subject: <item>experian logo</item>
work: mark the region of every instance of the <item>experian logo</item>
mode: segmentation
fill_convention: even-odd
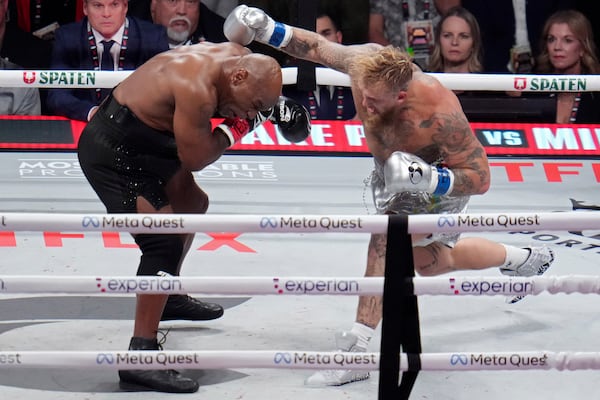
[[[148,292],[155,293],[181,291],[183,290],[183,285],[180,279],[176,278],[168,279],[164,277],[149,278],[137,277],[134,279],[116,279],[114,278],[103,281],[101,277],[96,277],[96,284],[100,292],[125,293],[133,293]]]
[[[286,280],[281,282],[279,278],[273,278],[274,288],[278,294],[310,294],[333,293],[360,293],[360,285],[358,281],[354,280],[339,280],[335,279],[327,280]]]
[[[513,294],[517,295],[533,293],[533,282],[521,281],[516,282],[510,281],[464,281],[459,284],[458,285],[455,278],[449,278],[450,288],[455,295],[484,295],[507,294]]]

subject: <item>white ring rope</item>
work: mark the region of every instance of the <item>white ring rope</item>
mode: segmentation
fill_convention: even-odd
[[[55,213],[1,213],[0,218],[0,231],[40,231],[49,230],[72,231],[115,231],[137,233],[175,233],[222,232],[291,233],[387,233],[389,216],[383,215],[308,215],[292,214],[288,215],[196,214],[89,214]],[[412,234],[427,234],[437,232],[477,232],[531,230],[556,230],[561,231],[595,229],[600,229],[600,213],[570,211],[561,213],[549,212],[484,213],[412,215],[408,216],[408,232]]]
[[[47,276],[25,275],[1,275],[0,280],[0,295],[30,293],[43,294],[48,293],[112,295],[133,294],[161,294],[194,293],[208,295],[382,295],[384,278],[380,277],[233,277],[190,277],[172,276],[168,277],[150,276]],[[483,296],[506,295],[538,295],[544,292],[552,294],[563,293],[600,294],[600,276],[578,275],[566,275],[566,276],[500,277],[481,276],[443,277],[412,277],[414,295],[440,295],[453,296],[460,295]]]
[[[530,75],[490,74],[432,73],[442,84],[452,90],[501,91],[569,92],[594,91],[600,91],[600,75]],[[54,70],[0,70],[0,86],[5,87],[69,88],[111,88],[115,86],[128,76],[132,71]],[[346,74],[319,66],[316,70],[316,84],[324,85],[350,86],[350,79]],[[293,67],[282,68],[283,84],[288,85],[295,84],[297,80],[297,68]]]
[[[291,350],[239,351],[229,351],[52,351],[0,351],[0,368],[67,368],[90,369],[142,369],[147,370],[181,368],[192,369],[264,368],[273,369],[332,369],[377,370],[379,366],[379,353],[320,352]],[[543,370],[600,370],[600,352],[554,352],[541,350],[541,351],[427,353],[419,354],[422,371]],[[400,371],[409,371],[407,353],[400,353]]]

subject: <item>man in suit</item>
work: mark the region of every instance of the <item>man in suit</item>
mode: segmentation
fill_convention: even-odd
[[[182,44],[194,44],[204,40],[215,43],[219,43],[227,41],[223,33],[224,18],[210,9],[203,3],[199,0],[130,0],[129,9],[129,15],[133,16],[165,26],[169,32],[170,25],[169,21],[174,18],[184,16],[190,20],[190,27],[178,26],[171,26],[172,33],[179,32],[183,35],[184,30],[189,31],[186,40],[180,40],[169,34],[169,40],[172,48]]]
[[[51,69],[62,70],[133,70],[155,55],[169,49],[165,28],[127,16],[128,0],[82,0],[85,16],[83,20],[62,26],[55,33],[55,39],[51,62]],[[48,98],[48,107],[55,114],[78,120],[88,121],[99,104],[107,94],[108,90],[94,89],[61,89],[51,89]]]
[[[283,94],[301,103],[310,113],[311,119],[322,120],[347,120],[352,119],[356,116],[356,111],[350,87],[323,85],[317,86],[314,91],[304,91],[300,90],[294,85],[288,85],[283,87]],[[343,36],[339,26],[331,15],[326,13],[319,13],[316,22],[316,32],[332,42],[342,43]]]
[[[156,24],[165,26],[169,40],[170,47],[173,48],[183,45],[194,44],[206,40],[213,42],[222,42],[226,41],[222,28],[224,19],[210,11],[198,0],[151,0],[150,6],[152,21]],[[211,13],[210,24],[204,19],[203,24],[199,24],[204,13]]]

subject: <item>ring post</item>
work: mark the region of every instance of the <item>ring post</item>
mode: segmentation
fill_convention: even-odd
[[[408,232],[408,215],[389,215],[386,251],[385,274],[383,295],[382,334],[380,355],[379,400],[389,400],[408,399],[421,367],[421,344],[417,297],[414,293],[414,285],[411,280],[415,275],[411,236]],[[408,368],[402,375],[401,383],[398,385],[400,370],[400,349],[408,355]]]

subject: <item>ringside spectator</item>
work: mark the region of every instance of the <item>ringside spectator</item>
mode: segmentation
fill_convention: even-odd
[[[421,68],[426,69],[433,45],[434,37],[434,28],[439,22],[441,15],[454,5],[459,5],[459,0],[370,0],[370,6],[369,25],[368,29],[370,42],[377,43],[385,46],[391,44],[407,51],[412,55],[414,60]]]
[[[189,39],[194,43],[200,42],[205,40],[214,43],[218,43],[227,41],[223,33],[224,18],[211,10],[202,2],[198,0],[131,0],[129,7],[128,14],[141,19],[163,25],[168,29],[169,28],[168,19],[164,16],[168,14],[173,16],[180,15],[193,15],[194,12],[198,12],[196,27],[190,31]],[[155,9],[163,16],[154,16]],[[181,11],[182,7],[186,7],[187,11]],[[174,30],[179,31],[183,29],[178,27]]]
[[[50,49],[45,42],[21,30],[16,26],[7,23],[8,7],[8,0],[0,0],[0,70],[18,70],[28,68],[46,68],[49,61]],[[28,87],[0,87],[0,115],[41,115],[41,108],[40,91],[36,88]],[[36,54],[32,52],[40,51]]]
[[[318,85],[314,91],[307,91],[299,90],[296,85],[285,85],[283,88],[283,94],[301,103],[310,113],[311,119],[324,120],[346,120],[353,119],[356,115],[356,109],[354,105],[351,88],[343,86],[323,85]],[[316,20],[316,31],[331,42],[342,43],[343,37],[342,33],[333,16],[324,12],[320,12]]]
[[[127,0],[82,0],[86,17],[80,21],[65,25],[57,29],[51,63],[52,70],[133,70],[155,55],[169,49],[165,28],[136,18],[126,16],[128,7]],[[101,89],[50,89],[48,97],[48,108],[56,114],[77,120],[88,121],[109,91]]]
[[[544,74],[568,74],[572,75],[589,74],[600,74],[600,64],[596,55],[596,47],[591,23],[581,12],[574,10],[563,10],[555,13],[548,18],[542,31],[540,48],[542,49],[537,61],[537,72]],[[600,92],[567,92],[550,94],[557,98],[557,123],[600,123]]]
[[[458,73],[479,73],[483,71],[482,58],[482,49],[480,29],[477,21],[473,15],[467,10],[461,7],[454,7],[449,10],[440,21],[436,28],[435,43],[429,62],[429,72]]]
[[[0,87],[0,115],[41,115],[41,103],[39,90],[37,88],[29,87]],[[0,57],[0,70],[18,70],[23,68]]]
[[[59,27],[65,24],[81,20],[83,17],[83,4],[82,0],[61,0],[59,5],[56,1],[50,0],[10,0],[10,19],[16,21],[19,27],[23,30],[31,33],[43,40],[53,40],[55,30]]]
[[[553,12],[566,8],[572,0],[498,0],[492,1],[470,0],[460,0],[461,5],[472,13],[480,25],[483,45],[484,69],[485,73],[531,72],[534,58],[541,51],[537,46],[544,22]],[[519,65],[515,65],[515,61],[519,61]]]

